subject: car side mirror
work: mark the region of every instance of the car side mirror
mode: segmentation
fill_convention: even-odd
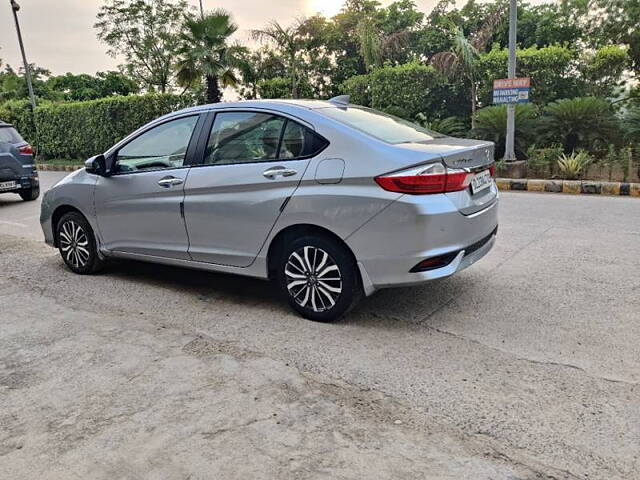
[[[85,168],[88,173],[104,176],[106,175],[106,161],[104,155],[97,155],[85,161]]]

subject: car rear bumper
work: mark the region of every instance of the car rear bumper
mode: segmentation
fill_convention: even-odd
[[[392,287],[416,285],[432,280],[450,276],[473,265],[491,250],[497,237],[498,215],[498,198],[485,208],[471,215],[464,216],[445,195],[431,195],[427,198],[406,196],[387,208],[346,240],[356,257],[362,275],[365,293],[370,294],[377,289]],[[445,266],[425,271],[411,272],[422,260],[449,255]]]

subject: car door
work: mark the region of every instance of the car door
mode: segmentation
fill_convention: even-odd
[[[189,115],[169,120],[153,127],[139,135],[123,146],[114,155],[113,174],[108,177],[99,177],[95,189],[95,208],[102,245],[111,251],[181,259],[188,259],[188,237],[182,213],[182,203],[184,199],[184,185],[187,180],[190,160],[195,153],[199,115]]]
[[[306,127],[287,118],[260,111],[230,111],[217,113],[212,123],[201,166],[194,166],[187,180],[185,190],[185,218],[190,241],[189,252],[193,260],[229,266],[246,267],[253,262],[278,218],[285,203],[298,186],[311,158],[326,146],[326,141]]]

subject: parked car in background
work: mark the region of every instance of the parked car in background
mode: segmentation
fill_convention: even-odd
[[[94,273],[107,258],[118,257],[273,279],[292,307],[305,318],[329,322],[342,316],[364,294],[369,295],[381,288],[418,284],[454,274],[482,258],[492,248],[497,232],[498,192],[494,180],[493,143],[447,137],[395,117],[367,108],[351,105],[345,97],[327,101],[255,101],[199,106],[167,115],[139,129],[103,154],[86,161],[86,169],[71,174],[43,196],[41,222],[47,243],[58,248],[69,269],[80,274]]]
[[[7,123],[0,121],[0,194],[5,193],[18,193],[24,201],[31,201],[37,199],[40,193],[38,172],[35,165],[32,147],[25,141],[14,127]]]

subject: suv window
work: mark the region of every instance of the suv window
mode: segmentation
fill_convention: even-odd
[[[326,140],[307,128],[289,119],[283,136],[279,159],[290,159],[308,157],[314,156],[321,152],[328,144]]]
[[[0,126],[0,142],[6,142],[14,144],[20,143],[24,142],[24,141],[18,132],[13,127],[7,126]]]
[[[207,146],[205,164],[218,165],[276,160],[281,133],[285,122],[284,118],[263,113],[251,112],[228,112],[216,114]]]
[[[190,141],[199,116],[193,116],[185,117],[164,123],[140,135],[127,144],[118,151],[116,163],[116,172],[120,173],[163,169],[178,168],[183,166]]]

